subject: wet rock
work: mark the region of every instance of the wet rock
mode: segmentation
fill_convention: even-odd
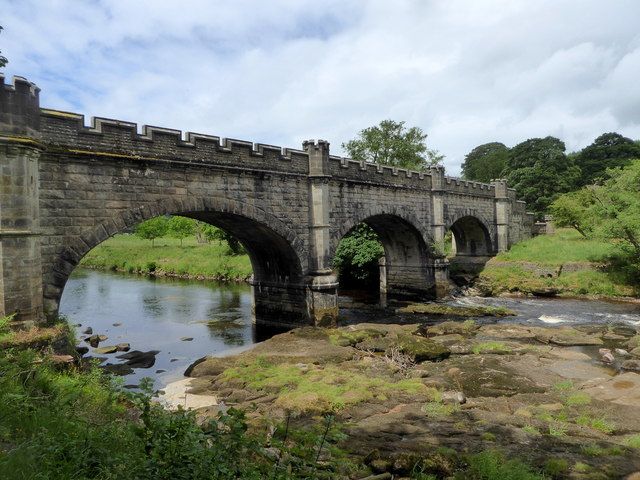
[[[93,334],[93,330],[92,327],[88,327],[81,333],[87,335],[91,335]]]
[[[437,361],[445,359],[449,357],[451,352],[447,347],[431,340],[413,335],[399,335],[397,340],[396,345],[401,352],[411,357],[417,364],[425,361]]]
[[[157,374],[165,373],[166,371],[167,370],[159,369],[154,372]]]
[[[617,348],[614,350],[617,355],[622,356],[628,356],[629,354],[629,352],[627,350],[619,348]],[[640,355],[640,350],[639,353]]]
[[[144,352],[135,350],[118,356],[116,358],[128,360],[124,363],[132,368],[151,368],[155,363],[155,358],[159,351],[152,351]]]
[[[603,363],[611,364],[614,363],[615,359],[613,355],[612,354],[610,349],[602,348],[598,350],[600,357],[600,358]]]
[[[632,349],[628,354],[635,357],[640,357],[640,347],[635,347],[637,348]]]
[[[621,364],[621,368],[624,370],[635,372],[640,372],[640,360],[626,360]]]
[[[542,297],[553,297],[557,296],[560,292],[560,290],[556,288],[552,287],[541,287],[543,288],[539,288],[533,289],[531,290],[531,294],[535,296]]]
[[[192,337],[181,337],[180,340],[183,341],[193,341],[194,338]]]
[[[77,346],[76,345],[75,350],[78,354],[82,356],[89,352],[89,348],[85,346]]]
[[[442,397],[441,399],[443,403],[448,404],[462,404],[466,403],[467,399],[463,392],[457,391],[446,391],[442,393]]]
[[[98,347],[93,349],[93,352],[97,354],[107,354],[114,353],[118,350],[117,346],[113,345],[114,346],[110,346]]]
[[[98,347],[99,343],[107,340],[108,338],[107,336],[103,335],[92,335],[84,340],[91,345],[91,347],[95,348]]]
[[[582,390],[595,399],[626,406],[637,407],[640,403],[640,375],[636,373],[629,371],[613,377],[596,383],[592,386]],[[633,416],[629,415],[625,421],[628,423]],[[626,409],[627,413],[631,415],[631,410]]]
[[[122,323],[114,323],[112,324],[114,327],[118,327],[122,325]]]
[[[117,349],[117,351],[122,352],[128,352],[130,349],[130,344],[128,343],[121,343],[116,345]]]

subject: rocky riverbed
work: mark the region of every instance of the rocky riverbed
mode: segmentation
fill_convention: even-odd
[[[301,328],[276,336],[232,357],[202,359],[188,369],[190,395],[217,398],[220,404],[201,406],[196,413],[204,420],[233,405],[246,410],[254,428],[259,429],[293,418],[296,425],[317,424],[330,412],[345,435],[336,445],[365,465],[369,474],[393,473],[396,479],[420,471],[445,479],[463,466],[466,454],[496,449],[510,458],[517,458],[557,478],[622,478],[640,471],[640,334],[629,325],[532,326],[502,323],[479,325],[471,320],[430,325],[360,324],[335,329]]]

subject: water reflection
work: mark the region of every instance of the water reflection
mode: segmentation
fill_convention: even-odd
[[[253,321],[250,286],[243,284],[222,284],[188,281],[176,279],[152,279],[116,273],[77,269],[67,283],[60,306],[60,312],[69,318],[70,324],[82,324],[77,329],[77,336],[82,339],[82,331],[91,326],[94,333],[108,336],[101,346],[129,343],[132,350],[146,351],[159,350],[153,368],[135,370],[125,377],[125,383],[137,383],[144,375],[159,378],[159,385],[181,376],[186,367],[195,360],[206,355],[217,355],[249,347],[258,340],[272,335],[271,331],[257,332]],[[124,361],[117,358],[122,352],[101,355],[105,363],[120,364]]]

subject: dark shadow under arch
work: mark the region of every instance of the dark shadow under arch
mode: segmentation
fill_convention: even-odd
[[[360,223],[365,223],[375,232],[384,248],[384,258],[380,270],[380,292],[396,295],[426,296],[431,295],[434,284],[434,278],[432,262],[432,250],[425,240],[423,235],[413,223],[397,215],[385,213],[376,213],[369,216],[360,215],[360,221],[344,232],[343,236]]]
[[[89,229],[81,235],[64,237],[65,245],[60,247],[51,270],[45,273],[44,295],[46,311],[50,313],[57,313],[60,299],[66,283],[73,270],[90,250],[110,237],[133,227],[141,222],[157,216],[169,214],[188,217],[203,221],[222,228],[235,237],[244,245],[250,257],[254,273],[254,282],[267,287],[275,285],[285,288],[289,285],[300,285],[303,280],[303,273],[307,267],[307,254],[304,244],[286,224],[267,212],[242,202],[219,198],[211,197],[182,200],[171,199],[126,210],[120,210],[110,218]]]
[[[458,285],[465,285],[483,269],[485,264],[495,253],[495,249],[488,226],[480,219],[470,214],[459,218],[451,224],[450,229],[452,236],[452,248],[449,257],[451,279]]]

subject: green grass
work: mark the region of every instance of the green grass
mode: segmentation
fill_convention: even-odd
[[[585,239],[577,232],[571,229],[559,229],[555,234],[538,236],[514,245],[509,251],[498,254],[493,261],[488,262],[481,274],[477,285],[487,294],[495,295],[506,292],[516,292],[531,294],[550,289],[556,290],[560,295],[576,296],[585,295],[611,297],[632,296],[638,294],[638,286],[620,269],[609,264],[607,259],[619,252],[615,243],[599,240]],[[560,271],[559,275],[554,274],[550,277],[532,270],[532,266],[537,265],[548,270],[557,271],[559,267],[568,262],[595,263],[605,265],[601,270],[592,268],[575,271]]]
[[[628,437],[624,439],[624,445],[628,446],[628,447],[636,449],[640,449],[640,434],[636,434]]]
[[[544,474],[535,472],[532,468],[517,459],[507,459],[503,453],[497,451],[489,450],[468,457],[469,468],[453,478],[460,479],[491,480],[535,480],[547,478]]]
[[[554,235],[540,235],[514,245],[509,251],[498,254],[495,258],[500,261],[521,261],[534,262],[549,265],[560,265],[567,262],[601,262],[616,251],[614,244],[605,241],[586,239],[573,229],[558,229]]]
[[[477,344],[473,346],[472,351],[475,354],[489,353],[498,354],[506,354],[511,353],[512,349],[508,346],[501,342],[493,341],[488,341]]]
[[[163,274],[220,280],[247,280],[253,272],[248,255],[229,256],[227,246],[224,242],[214,241],[208,244],[198,244],[195,237],[186,238],[181,247],[179,239],[161,238],[155,240],[155,246],[148,240],[143,240],[131,234],[119,234],[107,240],[89,252],[81,261],[82,266],[99,269],[123,271],[128,273]]]

